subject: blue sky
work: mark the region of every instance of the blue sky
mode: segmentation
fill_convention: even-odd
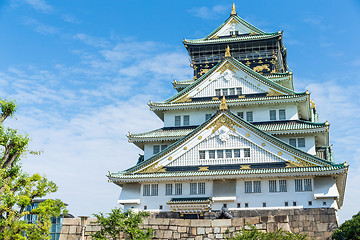
[[[59,191],[51,197],[59,197],[69,204],[69,211],[75,215],[89,215],[101,211],[108,211],[115,206],[120,191],[118,187],[108,182],[105,176],[108,170],[113,171],[122,170],[135,164],[140,150],[127,142],[126,132],[141,132],[161,127],[161,122],[147,107],[148,100],[161,101],[176,93],[171,84],[172,79],[184,80],[192,77],[188,56],[180,40],[204,37],[229,17],[232,1],[167,1],[163,0],[145,1],[109,0],[105,1],[85,0],[72,1],[68,0],[0,0],[0,98],[16,99],[19,106],[17,117],[8,121],[9,125],[29,134],[32,140],[30,148],[45,151],[41,156],[23,158],[24,169],[31,173],[39,172],[58,183]],[[238,15],[263,30],[269,32],[284,30],[284,43],[288,50],[288,65],[293,71],[296,91],[309,89],[315,102],[322,121],[330,120],[331,141],[337,162],[347,161],[351,165],[343,210],[339,212],[341,221],[347,219],[360,210],[360,190],[357,185],[360,180],[360,130],[358,122],[360,115],[360,49],[358,45],[360,34],[360,2],[355,0],[340,1],[235,1]]]

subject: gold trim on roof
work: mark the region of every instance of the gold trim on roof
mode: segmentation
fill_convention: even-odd
[[[231,15],[236,15],[237,13],[236,12],[235,3],[233,2],[231,13]]]
[[[225,110],[228,109],[227,106],[225,96],[224,94],[223,97],[221,101],[219,109],[221,110]]]
[[[220,75],[222,74],[228,69],[234,73],[237,73],[235,72],[240,70],[239,69],[229,62],[227,61],[224,65],[217,70],[217,73],[218,71]]]
[[[225,126],[232,130],[232,131],[236,132],[235,128],[233,127],[235,126],[242,127],[239,125],[234,121],[227,117],[223,115],[220,117],[206,128],[207,129],[213,128],[212,133],[216,132],[221,126]]]
[[[267,93],[266,96],[269,97],[274,96],[278,96],[285,95],[273,89],[269,89],[271,90],[266,92]]]
[[[229,45],[227,45],[225,55],[225,57],[231,57],[230,49]]]

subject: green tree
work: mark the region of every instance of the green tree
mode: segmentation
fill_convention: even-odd
[[[26,212],[26,206],[30,205],[35,198],[40,198],[56,191],[57,187],[53,182],[48,180],[39,174],[30,175],[23,172],[21,168],[20,160],[23,155],[28,152],[34,154],[38,153],[27,150],[29,139],[27,135],[20,134],[17,130],[5,127],[4,122],[7,118],[13,116],[16,110],[16,105],[14,101],[0,100],[1,113],[0,116],[0,239],[11,240],[20,240],[25,239],[24,234],[31,239],[38,240],[51,239],[50,235],[51,217],[55,217],[66,213],[65,206],[60,200],[52,200],[50,199],[40,203],[38,208]],[[29,214],[36,214],[38,217],[37,224],[29,224],[22,218]]]
[[[360,238],[360,212],[357,213],[357,214],[352,217],[352,219],[346,221],[342,224],[340,226],[337,230],[334,231],[333,235],[333,239],[338,240],[359,240]]]
[[[305,240],[307,239],[307,235],[300,234],[296,234],[289,232],[281,230],[281,229],[274,232],[262,232],[257,229],[253,226],[250,226],[250,229],[243,229],[233,237],[232,238],[228,238],[226,239],[233,240]]]
[[[109,240],[107,239],[115,240],[120,239],[120,234],[122,233],[126,235],[127,239],[138,240],[142,240],[151,239],[153,230],[150,228],[145,229],[141,229],[140,226],[143,222],[143,218],[149,216],[149,212],[136,212],[129,210],[124,212],[121,208],[112,209],[110,213],[106,215],[102,213],[94,214],[97,219],[96,223],[100,225],[101,229],[99,231],[92,235],[94,240]]]

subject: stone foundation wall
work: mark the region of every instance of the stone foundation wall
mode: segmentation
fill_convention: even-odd
[[[145,219],[143,227],[154,229],[154,239],[184,239],[195,240],[224,239],[227,237],[232,236],[243,228],[248,228],[248,224],[255,226],[257,229],[265,231],[275,231],[280,228],[295,233],[299,233],[308,234],[309,238],[314,239],[331,239],[332,232],[338,227],[336,213],[335,209],[288,209],[284,210],[248,210],[232,212],[234,219],[187,219],[159,218],[159,214],[154,214],[149,218]],[[79,219],[64,219],[63,226],[61,233],[60,240],[76,240],[80,239],[81,229]],[[93,223],[96,219],[90,219],[87,221],[86,234],[86,240],[91,240],[90,234],[99,230],[99,226]],[[211,216],[217,213],[210,213]]]

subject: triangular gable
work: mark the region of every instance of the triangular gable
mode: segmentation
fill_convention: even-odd
[[[263,149],[266,154],[270,153],[272,157],[268,162],[286,162],[286,167],[332,166],[334,164],[330,162],[309,154],[298,149],[260,130],[253,125],[239,118],[227,110],[219,111],[219,112],[209,120],[197,128],[191,133],[173,144],[163,151],[138,165],[125,171],[125,173],[141,173],[162,172],[166,171],[165,167],[181,158],[185,153],[204,141],[208,141],[212,136],[215,133],[224,126],[231,131],[234,132],[239,139],[247,139],[246,143],[256,145],[259,149]]]
[[[267,93],[268,96],[287,95],[296,95],[295,92],[280,85],[275,82],[270,80],[243,64],[239,61],[231,57],[224,60],[216,65],[209,71],[193,83],[171,98],[165,101],[167,103],[184,102],[189,101],[192,97],[216,96],[215,89],[228,88],[244,87],[245,92],[242,94]]]
[[[225,36],[231,36],[230,31],[235,32],[233,31],[238,31],[238,34],[252,34],[256,35],[260,34],[261,35],[265,35],[266,33],[259,29],[254,26],[236,15],[231,15],[228,19],[211,33],[206,37],[203,39],[213,39]]]

